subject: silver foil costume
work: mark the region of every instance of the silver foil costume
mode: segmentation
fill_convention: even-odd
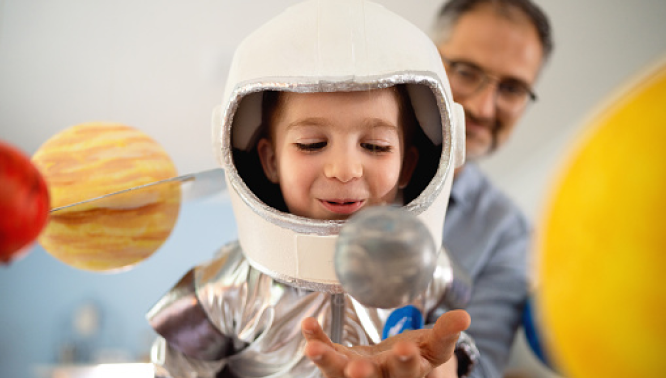
[[[338,233],[344,222],[307,219],[281,211],[266,192],[276,190],[256,178],[264,174],[251,155],[261,132],[263,92],[268,91],[317,92],[370,90],[398,85],[406,87],[422,136],[417,142],[419,161],[411,182],[403,194],[406,202],[402,207],[424,222],[437,246],[442,244],[441,232],[455,168],[464,161],[464,118],[461,107],[452,101],[449,85],[437,50],[428,37],[416,27],[377,4],[360,0],[311,0],[291,7],[247,37],[235,52],[222,104],[213,114],[213,137],[216,153],[223,167],[239,232],[238,242],[225,246],[215,259],[190,271],[147,315],[150,323],[162,337],[154,345],[152,356],[157,376],[188,377],[317,377],[321,372],[301,353],[305,343],[300,331],[300,322],[307,316],[316,317],[325,330],[332,329],[332,298],[345,298],[344,312],[339,314],[343,327],[341,343],[351,345],[378,343],[392,309],[368,308],[344,293],[334,271],[333,256]],[[426,319],[445,308],[447,288],[451,286],[452,269],[446,253],[440,253],[432,282],[427,290],[412,303]],[[462,338],[467,346],[474,347],[468,338]]]
[[[205,265],[195,268],[155,307],[160,309],[154,313],[151,322],[173,345],[161,338],[153,349],[152,360],[161,367],[156,370],[158,376],[189,377],[213,377],[225,367],[236,377],[320,377],[319,370],[301,353],[305,343],[300,331],[300,321],[306,317],[315,317],[326,331],[331,327],[331,293],[307,290],[281,283],[253,268],[245,258],[238,244],[234,243],[223,248],[218,257]],[[343,315],[343,343],[347,345],[365,345],[381,341],[382,329],[386,319],[392,310],[365,307],[349,296],[345,296],[345,311]],[[449,283],[448,263],[443,261],[444,268],[436,269],[433,282],[426,294],[411,303],[420,309],[434,309],[446,288],[438,283]]]

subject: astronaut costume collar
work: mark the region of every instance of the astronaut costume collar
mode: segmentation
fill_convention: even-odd
[[[237,223],[239,241],[246,257],[253,267],[279,281],[305,289],[337,293],[343,292],[334,270],[333,259],[338,232],[345,221],[310,219],[283,212],[261,200],[256,188],[246,182],[239,166],[256,144],[261,127],[262,92],[269,90],[299,92],[364,91],[405,84],[417,119],[427,139],[441,150],[436,171],[421,193],[403,207],[417,216],[429,228],[436,245],[441,245],[442,229],[454,171],[464,160],[464,116],[461,107],[453,102],[450,89],[438,51],[427,35],[410,23],[377,4],[361,0],[310,0],[291,7],[247,37],[239,46],[234,55],[221,106],[213,113],[213,137],[216,156],[225,171],[225,177]]]

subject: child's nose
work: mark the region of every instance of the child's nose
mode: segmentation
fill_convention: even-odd
[[[348,151],[341,151],[340,153],[332,155],[329,161],[324,167],[324,175],[328,178],[334,178],[342,182],[348,182],[356,178],[362,177],[363,169],[362,165],[358,159],[354,158],[353,154]]]

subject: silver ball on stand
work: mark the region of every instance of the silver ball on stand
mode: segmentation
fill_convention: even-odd
[[[436,267],[438,250],[426,226],[410,212],[396,207],[380,206],[368,208],[354,215],[345,224],[340,231],[334,258],[334,264],[337,276],[344,290],[361,303],[369,307],[382,308],[394,308],[402,306],[410,302],[427,289]]]

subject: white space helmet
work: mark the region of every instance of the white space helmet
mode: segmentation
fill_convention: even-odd
[[[464,162],[464,117],[461,107],[453,102],[445,72],[438,51],[426,34],[412,24],[377,4],[361,0],[309,0],[291,7],[248,36],[235,51],[222,103],[213,114],[213,139],[217,156],[224,169],[238,228],[240,245],[252,266],[278,280],[302,288],[336,293],[342,290],[335,273],[333,258],[338,233],[344,221],[310,219],[287,213],[274,204],[271,185],[264,177],[256,152],[256,144],[262,131],[262,103],[265,91],[320,92],[369,90],[404,84],[423,135],[419,150],[418,164],[410,185],[413,191],[404,207],[424,222],[429,229],[436,245],[441,245],[442,230],[454,169]]]

